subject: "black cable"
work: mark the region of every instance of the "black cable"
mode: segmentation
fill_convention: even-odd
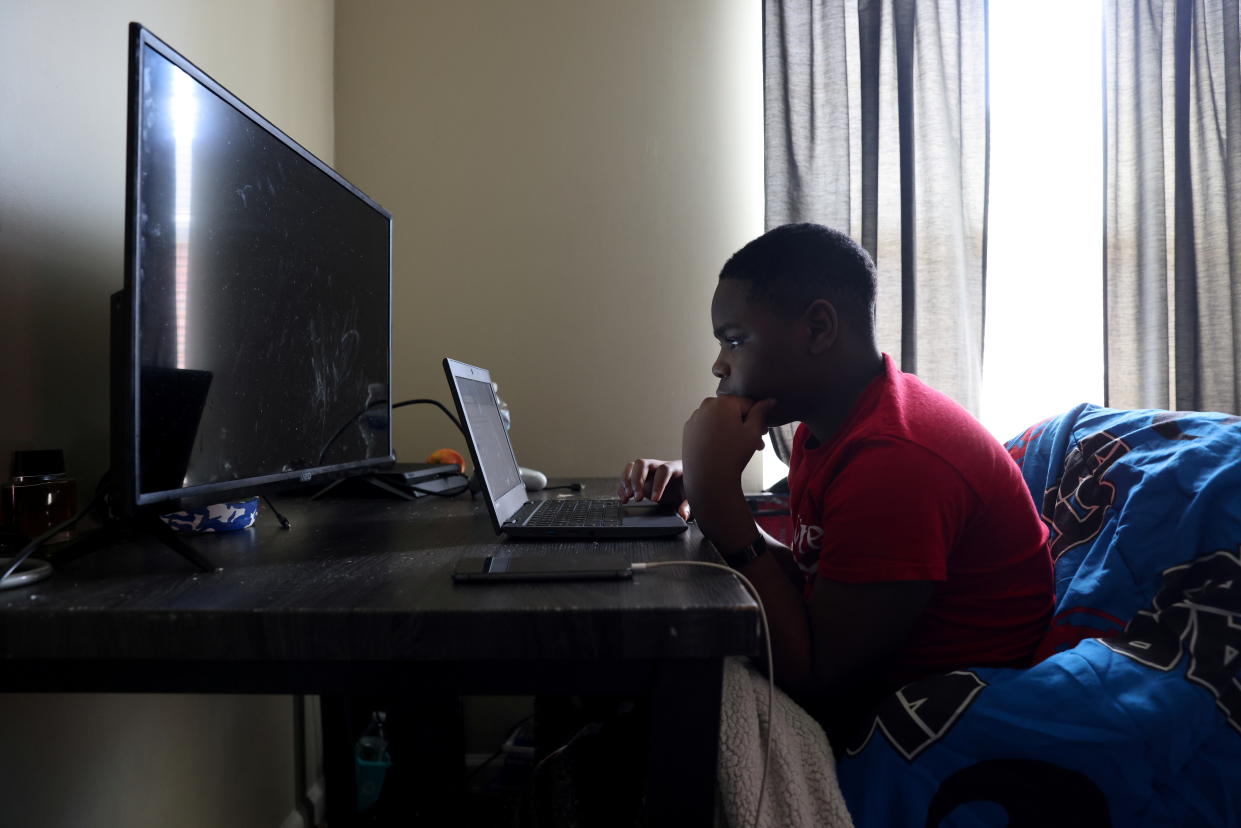
[[[291,529],[291,522],[278,511],[270,499],[267,495],[263,495],[262,498],[277,519],[280,523],[282,528],[286,530]]]
[[[522,726],[533,718],[533,714],[525,717],[512,726],[500,748],[468,773],[465,780],[467,784],[478,774],[492,762],[504,754],[504,743],[507,743],[509,739],[513,737]]]
[[[339,437],[366,412],[378,406],[387,404],[388,400],[384,399],[373,402],[356,413],[338,429],[327,441],[319,454],[317,465],[322,466],[328,450]],[[391,409],[417,404],[428,404],[436,406],[448,417],[463,436],[468,436],[458,419],[441,403],[435,400],[422,398],[407,400],[392,404]]]
[[[388,400],[384,399],[375,401],[364,407],[352,416],[343,424],[333,434],[325,443],[319,454],[316,465],[323,466],[325,457],[328,451],[337,439],[352,425],[363,415],[375,407],[388,404]]]
[[[393,409],[416,404],[428,404],[436,406],[447,416],[462,435],[468,437],[467,433],[459,420],[441,403],[432,399],[425,399],[421,398],[402,401],[392,405]]]
[[[468,773],[465,781],[467,785],[475,777],[496,759],[504,754],[503,747],[492,754]]]

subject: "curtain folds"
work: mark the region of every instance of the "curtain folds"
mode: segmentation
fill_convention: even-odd
[[[766,0],[764,5],[766,226],[810,220],[838,228],[863,243],[878,268],[877,327],[879,343],[900,365],[977,413],[982,364],[986,246],[988,145],[986,62],[986,0]]]
[[[1241,288],[1235,283],[1241,259],[1241,49],[1239,0],[1105,0],[1104,76],[1106,149],[1105,256],[1107,404],[1121,408],[1146,407],[1241,412]]]

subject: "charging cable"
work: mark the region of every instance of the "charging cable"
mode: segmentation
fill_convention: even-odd
[[[388,404],[388,399],[381,399],[370,403],[347,420],[326,442],[320,451],[318,457],[317,465],[322,466],[329,450],[338,438],[355,422],[373,408]],[[411,399],[390,404],[392,409],[418,404],[427,404],[436,406],[448,417],[463,436],[468,436],[460,421],[441,402],[431,399]]]
[[[759,793],[753,825],[757,828],[761,814],[769,763],[772,750],[774,679],[773,661],[770,632],[765,608],[757,590],[749,579],[731,567],[713,562],[680,560],[671,561],[636,562],[631,564],[632,570],[636,572],[662,567],[677,566],[703,567],[725,571],[735,575],[745,586],[759,607],[765,644],[768,682],[767,709],[767,731]]]
[[[267,495],[263,495],[262,498],[281,525],[282,529],[287,530],[291,529],[291,523],[284,515],[280,513]]]

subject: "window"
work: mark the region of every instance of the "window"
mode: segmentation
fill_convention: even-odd
[[[1048,0],[1035,4],[1013,0],[991,1],[989,89],[991,132],[988,263],[984,372],[981,406],[981,421],[1001,440],[1009,439],[1037,421],[1069,409],[1081,402],[1103,402],[1103,143],[1102,0]]]
[[[992,0],[989,5],[989,105],[991,132],[985,353],[980,420],[999,440],[1009,440],[1034,423],[1085,402],[1103,402],[1103,153],[1102,0]],[[767,487],[788,473],[768,444],[762,455],[763,485]]]

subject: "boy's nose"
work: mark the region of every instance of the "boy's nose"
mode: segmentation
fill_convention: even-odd
[[[717,378],[722,379],[728,376],[728,368],[722,353],[720,354],[712,366],[712,374]]]

